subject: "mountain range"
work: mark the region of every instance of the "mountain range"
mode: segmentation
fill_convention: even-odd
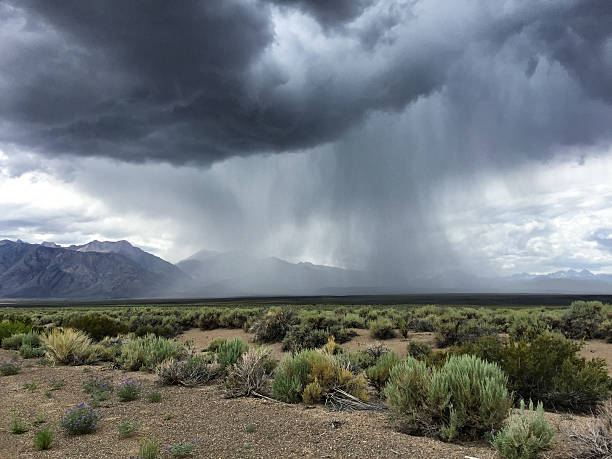
[[[175,265],[132,245],[127,241],[93,241],[81,245],[61,246],[52,242],[32,244],[21,241],[1,240],[0,245],[0,298],[70,298],[77,299],[129,298],[264,296],[422,293],[579,293],[612,294],[612,275],[572,269],[545,274],[520,273],[509,277],[481,278],[458,273],[403,283],[388,284],[371,281],[377,277],[367,272],[312,264],[307,262],[293,263],[274,257],[258,257],[239,251],[222,252],[202,250]]]

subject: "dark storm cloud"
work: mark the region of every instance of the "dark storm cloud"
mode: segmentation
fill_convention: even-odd
[[[374,2],[374,0],[336,0],[332,1],[326,0],[268,0],[281,7],[290,8],[297,7],[313,16],[318,22],[327,27],[331,27],[343,24],[355,18],[361,14],[365,8]]]
[[[414,100],[448,88],[457,109],[468,113],[460,119],[470,121],[472,108],[481,100],[478,87],[487,75],[473,75],[474,61],[516,40],[517,63],[528,77],[534,75],[544,59],[561,64],[591,100],[603,104],[603,116],[580,113],[580,107],[566,107],[567,114],[556,114],[546,127],[513,125],[509,138],[535,136],[539,139],[526,146],[535,156],[546,143],[562,142],[570,144],[593,143],[609,139],[609,103],[612,92],[611,67],[612,2],[605,0],[552,4],[535,2],[509,9],[505,15],[483,3],[483,8],[457,3],[457,11],[470,10],[472,22],[447,24],[454,19],[448,6],[428,2],[314,1],[215,0],[174,2],[72,1],[57,2],[4,0],[0,5],[5,40],[0,82],[0,142],[50,155],[67,154],[107,156],[130,161],[161,160],[176,163],[209,163],[232,156],[256,153],[293,151],[340,139],[347,131],[377,111],[400,111]],[[336,66],[327,49],[313,49],[304,57],[294,50],[297,70],[274,54],[274,46],[283,46],[273,24],[273,8],[285,15],[296,9],[312,15],[325,28],[336,27],[333,35],[350,41],[353,59]],[[491,105],[487,110],[498,113],[506,107]]]

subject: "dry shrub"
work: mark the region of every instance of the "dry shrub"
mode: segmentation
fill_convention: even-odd
[[[228,397],[235,397],[248,396],[265,392],[267,380],[266,363],[270,354],[270,350],[265,347],[252,348],[245,353],[241,357],[235,365],[231,367],[226,378],[225,384]]]
[[[188,387],[192,387],[206,384],[215,378],[219,371],[215,365],[209,363],[203,356],[196,356],[183,360],[179,360],[171,358],[156,366],[156,372],[162,384],[167,385],[180,385]]]
[[[291,329],[298,321],[296,313],[294,309],[285,307],[276,307],[270,309],[262,318],[254,323],[249,332],[254,334],[255,341],[262,342],[278,342],[282,341]]]
[[[41,336],[41,340],[46,348],[46,353],[49,359],[56,363],[69,364],[80,364],[86,361],[90,357],[91,345],[91,339],[84,333],[77,330],[56,328],[49,333]]]
[[[601,405],[598,411],[598,416],[594,418],[584,425],[574,424],[564,429],[567,436],[570,440],[571,446],[568,456],[573,459],[595,459],[612,458],[612,400],[608,400]]]
[[[374,361],[378,360],[381,356],[389,352],[391,350],[387,347],[382,343],[378,341],[370,346],[364,351],[371,356]]]

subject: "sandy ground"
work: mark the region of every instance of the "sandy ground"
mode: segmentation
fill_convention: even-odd
[[[580,352],[582,356],[588,359],[597,358],[602,358],[606,361],[609,375],[612,375],[612,343],[609,343],[604,340],[592,340],[586,341]]]
[[[193,457],[211,458],[234,457],[268,458],[273,457],[352,457],[462,458],[469,456],[483,459],[496,457],[495,452],[485,443],[445,443],[432,439],[401,434],[392,429],[385,413],[359,412],[331,412],[322,407],[308,409],[302,405],[291,405],[250,398],[226,399],[219,384],[199,388],[157,387],[154,375],[142,373],[126,373],[103,366],[79,367],[47,367],[34,364],[17,375],[1,377],[0,406],[0,458],[126,458],[137,455],[139,440],[146,438],[159,440],[163,458],[168,458],[167,445],[200,437],[202,441]],[[59,418],[64,410],[86,399],[81,385],[92,375],[110,377],[116,384],[128,375],[143,382],[143,395],[153,391],[162,392],[162,403],[149,403],[143,398],[134,402],[120,403],[115,395],[101,404],[103,418],[94,433],[81,436],[69,436],[59,428]],[[45,452],[36,451],[32,443],[37,428],[30,422],[39,414],[45,415],[46,421],[57,433],[52,449]],[[133,438],[121,439],[116,427],[125,416],[140,423],[139,432]],[[12,412],[18,412],[30,430],[22,435],[9,434],[8,425]],[[52,392],[51,399],[44,395],[53,380],[64,379],[64,387]],[[549,418],[557,427],[565,422],[573,422],[571,417],[549,414]],[[549,458],[559,457],[564,449],[562,439],[555,449],[548,454]],[[33,382],[39,387],[33,391],[25,390],[24,384]],[[247,432],[247,424],[255,425],[255,432]]]
[[[172,457],[165,451],[169,444],[203,438],[193,457],[211,458],[240,457],[264,458],[275,457],[349,457],[464,458],[468,456],[484,459],[498,457],[487,443],[445,443],[433,439],[404,435],[393,430],[385,413],[359,412],[331,412],[320,406],[310,409],[302,405],[291,405],[250,398],[224,399],[222,383],[198,388],[168,387],[159,386],[153,374],[138,372],[127,373],[102,365],[83,367],[43,366],[34,361],[26,361],[19,375],[0,377],[0,459],[19,458],[126,458],[137,455],[139,442],[144,438],[160,441],[161,458]],[[59,428],[59,420],[63,411],[88,399],[81,386],[91,375],[109,377],[117,385],[121,379],[129,376],[143,382],[143,397],[135,402],[120,403],[115,395],[103,402],[101,409],[104,417],[94,433],[82,436],[69,436]],[[252,338],[241,330],[220,329],[209,331],[194,329],[185,333],[180,339],[193,341],[197,350],[205,349],[215,338],[240,337],[253,345]],[[564,424],[586,422],[583,417],[547,413],[546,417],[558,432],[555,448],[544,457],[551,458],[562,457],[567,449],[562,430]],[[48,425],[57,433],[51,451],[37,452],[32,444],[36,430]],[[612,345],[601,341],[593,341],[586,344],[582,354],[588,357],[604,357],[611,367]],[[138,432],[133,438],[121,439],[116,426],[127,417],[141,424]],[[358,336],[344,346],[350,349],[363,349],[375,342],[366,330],[357,330]],[[17,413],[30,429],[21,436],[9,433],[9,423],[13,413]],[[406,356],[406,341],[399,337],[384,341],[386,346]],[[49,398],[45,395],[54,379],[64,379],[64,385]],[[409,338],[434,344],[432,333],[413,333]],[[157,390],[162,394],[162,403],[148,403],[144,395]],[[32,426],[32,420],[41,413],[47,421],[41,427]],[[272,346],[275,358],[283,356],[280,343]],[[38,388],[30,392],[23,386],[33,381]],[[11,356],[8,351],[0,350],[0,360]],[[255,432],[246,431],[249,424],[255,425]]]

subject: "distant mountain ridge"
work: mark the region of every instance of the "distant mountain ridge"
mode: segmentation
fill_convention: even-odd
[[[93,246],[64,248],[51,243],[33,244],[3,240],[0,244],[0,297],[7,298],[109,298],[154,297],[163,296],[180,290],[188,279],[186,275],[173,265],[144,252],[148,257],[130,249],[127,245],[136,249],[127,242],[117,245],[105,245],[118,250],[95,251]],[[106,246],[98,246],[102,249]]]
[[[274,257],[258,257],[238,251],[220,252],[203,250],[176,264],[179,268],[191,276],[198,285],[198,290],[210,296],[298,295],[313,295],[324,294],[328,290],[357,288],[366,282],[366,273],[304,262],[293,263]]]
[[[1,240],[0,245],[0,298],[121,298],[279,296],[425,293],[468,293],[612,294],[612,274],[597,274],[585,269],[579,270],[571,269],[542,274],[519,273],[508,277],[483,278],[466,274],[457,269],[449,270],[439,276],[405,280],[383,280],[375,273],[345,269],[303,262],[293,263],[274,257],[259,257],[239,251],[220,252],[209,250],[202,250],[174,265],[125,241],[92,241],[85,244],[63,247],[51,241],[33,245],[22,241]]]

